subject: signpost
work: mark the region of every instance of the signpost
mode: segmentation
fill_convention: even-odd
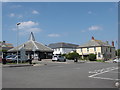
[[[35,60],[35,54],[36,48],[34,46],[32,50],[34,53],[33,57]]]
[[[20,50],[20,57],[21,61],[24,61],[26,58],[26,52],[23,46]]]

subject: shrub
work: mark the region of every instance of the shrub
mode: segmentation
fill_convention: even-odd
[[[69,53],[64,56],[68,59],[72,59],[79,58],[80,57],[78,53],[75,52]]]
[[[66,54],[62,54],[61,56],[66,56]]]
[[[89,58],[90,61],[96,61],[96,54],[89,54],[88,58]]]

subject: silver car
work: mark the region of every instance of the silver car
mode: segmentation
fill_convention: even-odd
[[[6,57],[6,61],[9,62],[15,62],[16,64],[17,60],[17,56],[18,58],[18,62],[27,62],[28,60],[27,56],[25,56],[25,60],[22,60],[19,54],[18,56],[16,55],[9,55],[7,56]]]
[[[52,61],[57,61],[62,62],[66,62],[66,59],[62,56],[58,55],[54,55],[52,58]]]

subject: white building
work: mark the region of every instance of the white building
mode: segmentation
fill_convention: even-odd
[[[52,48],[54,50],[53,54],[55,55],[62,54],[66,54],[73,51],[76,51],[76,48],[79,46],[75,44],[66,43],[62,42],[58,43],[53,43],[48,45],[48,47]]]
[[[104,42],[103,41],[94,39],[94,37],[91,38],[93,39],[88,42],[79,46],[76,50],[77,54],[78,52],[79,54],[82,58],[86,58],[90,55],[88,54],[96,54],[96,57],[97,59],[106,60],[115,58],[115,50],[114,43],[112,40],[112,45],[109,44],[108,41]]]

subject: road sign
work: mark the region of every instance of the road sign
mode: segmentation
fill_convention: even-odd
[[[21,60],[25,60],[26,58],[26,52],[23,46],[20,50],[20,58]]]

